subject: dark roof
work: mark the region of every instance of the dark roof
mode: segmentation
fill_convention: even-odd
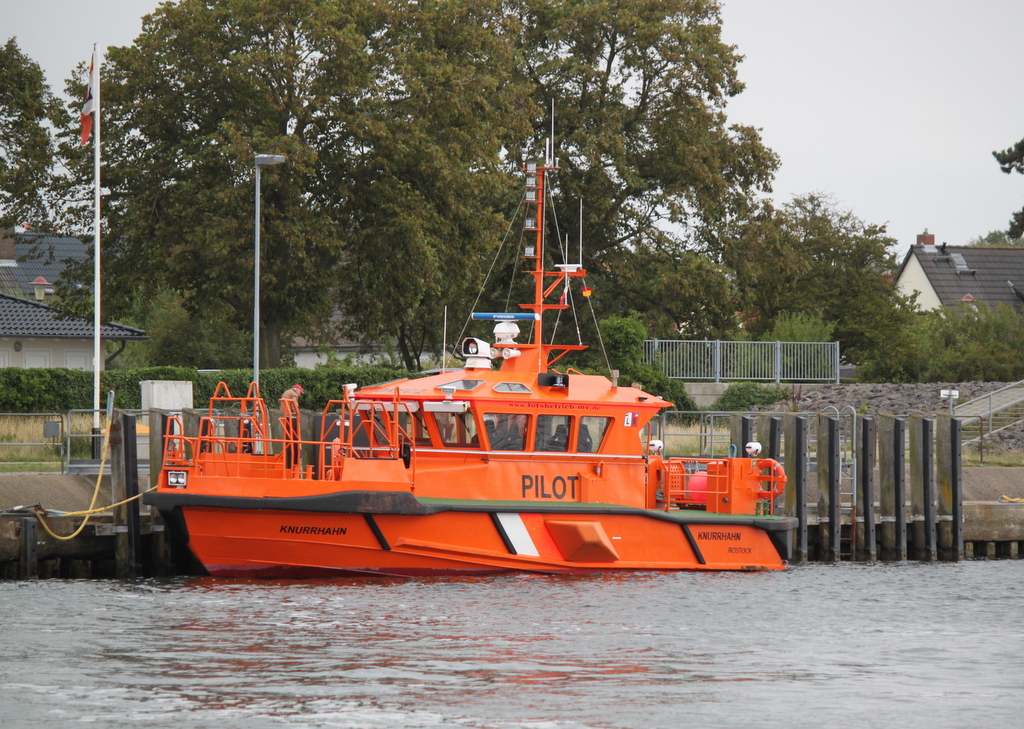
[[[1024,248],[1014,247],[936,246],[913,246],[901,268],[901,273],[911,255],[916,256],[943,306],[952,307],[963,301],[984,302],[992,306],[1002,303],[1020,309],[1024,304]]]
[[[0,265],[0,292],[11,294],[33,295],[32,281],[41,276],[53,285],[66,267],[66,261],[82,261],[88,259],[92,248],[92,243],[86,244],[76,237],[27,232],[17,232],[15,236],[15,265]]]
[[[93,322],[78,318],[58,319],[59,312],[43,304],[0,293],[0,337],[73,338],[91,338],[93,334]],[[115,323],[101,324],[101,337],[106,340],[142,340],[147,338],[145,331]]]

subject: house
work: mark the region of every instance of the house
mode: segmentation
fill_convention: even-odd
[[[1020,310],[1024,308],[1024,247],[991,247],[935,245],[935,236],[926,231],[918,236],[916,244],[908,251],[895,276],[897,290],[903,295],[918,294],[917,303],[919,310],[925,311],[983,302],[991,306],[1002,303]]]
[[[53,294],[53,284],[70,262],[88,260],[91,246],[84,243],[77,237],[34,232],[21,229],[8,229],[0,229],[0,293],[42,301]]]
[[[93,370],[93,323],[80,318],[61,318],[60,312],[39,302],[0,293],[0,368],[11,367],[34,368],[63,367],[72,369]],[[139,341],[147,338],[144,331],[115,323],[101,324],[101,337],[104,343],[112,341],[121,342],[121,347],[103,363],[103,368],[121,352],[129,341]]]

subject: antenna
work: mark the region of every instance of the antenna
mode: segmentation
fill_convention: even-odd
[[[551,101],[551,131],[549,141],[550,156],[548,158],[548,165],[550,166],[554,165],[554,157],[553,157],[555,134],[555,103],[553,98]]]
[[[582,258],[583,236],[583,201],[581,197],[580,202],[580,213],[579,236],[579,263],[582,267]]]

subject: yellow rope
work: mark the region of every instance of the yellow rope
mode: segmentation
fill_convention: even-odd
[[[36,519],[53,539],[67,542],[76,538],[89,522],[90,516],[119,507],[142,498],[142,494],[146,494],[157,487],[147,488],[139,494],[123,501],[96,509],[96,501],[99,497],[99,489],[103,479],[103,468],[106,464],[106,447],[110,441],[112,428],[110,422],[106,426],[106,433],[103,437],[102,454],[99,458],[99,471],[96,475],[96,486],[92,493],[92,500],[89,504],[89,508],[84,511],[70,511],[62,516],[85,516],[78,528],[65,537],[53,531],[46,522],[45,516],[46,510],[37,506],[34,510],[36,514]]]
[[[1024,498],[1020,498],[1010,497],[1003,495],[999,499],[1000,502],[1019,503],[1024,503]]]

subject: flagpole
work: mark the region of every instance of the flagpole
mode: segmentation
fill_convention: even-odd
[[[99,429],[100,393],[100,372],[102,364],[101,327],[101,279],[100,275],[101,265],[100,186],[101,115],[100,96],[100,83],[101,55],[98,50],[98,44],[94,44],[94,56],[96,67],[96,75],[94,93],[94,266],[94,343],[93,384],[94,388],[93,409],[93,430]]]

